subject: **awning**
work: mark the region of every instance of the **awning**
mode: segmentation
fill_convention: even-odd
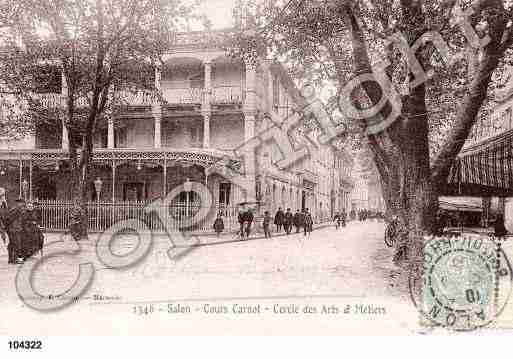
[[[513,195],[513,130],[509,130],[499,135],[481,142],[466,149],[461,152],[451,170],[448,180],[449,185],[445,194],[477,196],[509,196]]]
[[[450,197],[446,196],[439,198],[439,208],[441,209],[453,211],[478,212],[482,212],[483,210],[482,202],[481,198],[471,197]]]

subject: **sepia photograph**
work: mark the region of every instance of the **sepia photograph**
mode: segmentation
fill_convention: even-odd
[[[468,336],[510,333],[513,328],[512,271],[513,245],[513,0],[0,0],[0,333],[7,353],[44,351],[46,337],[135,336]]]

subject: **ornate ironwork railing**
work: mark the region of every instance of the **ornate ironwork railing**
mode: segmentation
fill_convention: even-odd
[[[34,94],[33,96],[34,100],[38,100],[43,108],[62,108],[66,106],[67,99],[63,94],[59,93],[43,93],[41,94]],[[85,107],[89,106],[89,102],[88,98],[81,96],[83,97],[76,98],[75,102],[75,106],[80,107]]]
[[[204,88],[164,88],[162,91],[164,100],[170,104],[201,104],[203,101],[204,95],[203,97]]]
[[[232,156],[227,152],[207,149],[185,149],[163,148],[161,149],[150,149],[146,150],[138,149],[95,149],[93,154],[92,161],[98,163],[105,163],[129,161],[147,161],[162,164],[166,161],[169,165],[174,162],[185,162],[199,165],[203,167],[208,167],[227,164],[237,167],[238,161],[234,159],[229,161],[225,159]],[[55,165],[56,162],[69,160],[69,155],[67,151],[60,149],[35,149],[31,150],[0,150],[0,161],[22,161],[26,164],[30,161],[34,164],[51,164]]]
[[[185,88],[162,88],[163,100],[169,104],[202,104],[205,98],[204,94],[205,88],[200,88],[187,87]],[[153,91],[149,90],[127,91],[118,91],[118,100],[121,106],[152,106],[157,99],[157,97]],[[240,86],[220,86],[212,88],[212,98],[211,102],[214,104],[241,104],[244,100],[244,93]],[[48,93],[46,94],[38,94],[34,95],[34,99],[40,101],[42,107],[47,108],[55,107],[62,108],[66,106],[66,99],[63,94],[55,93]],[[88,99],[84,97],[78,98],[75,105],[79,107],[85,107],[89,106]]]
[[[156,232],[173,231],[198,232],[208,233],[213,232],[213,223],[218,212],[222,213],[225,228],[225,232],[236,230],[238,226],[237,217],[238,211],[236,207],[215,206],[208,210],[209,215],[197,222],[193,222],[193,216],[202,208],[196,204],[189,205],[182,203],[178,203],[166,206],[152,204],[152,210],[147,212],[148,202],[102,202],[91,202],[87,203],[88,217],[88,230],[95,232],[104,231],[113,225],[124,220],[135,220],[142,225],[137,230],[149,229]],[[65,231],[69,229],[71,211],[73,206],[72,202],[53,200],[38,200],[39,206],[41,211],[42,225],[46,230]]]
[[[243,93],[241,87],[233,86],[221,86],[213,88],[212,103],[217,104],[234,104],[243,102]]]

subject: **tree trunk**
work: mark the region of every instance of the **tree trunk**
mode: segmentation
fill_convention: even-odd
[[[76,149],[74,149],[72,157],[71,162],[71,192],[72,208],[70,218],[70,232],[73,239],[77,241],[87,239],[88,237],[87,231],[88,227],[87,196],[87,186],[89,174],[88,167],[82,165],[78,158]]]

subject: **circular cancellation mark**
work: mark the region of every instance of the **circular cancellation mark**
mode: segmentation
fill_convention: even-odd
[[[424,248],[423,276],[411,272],[409,284],[411,299],[418,310],[432,325],[445,327],[452,330],[463,331],[472,330],[486,326],[491,323],[502,313],[511,294],[513,278],[511,265],[507,257],[500,247],[489,236],[475,236],[471,235],[458,237],[427,237]]]

